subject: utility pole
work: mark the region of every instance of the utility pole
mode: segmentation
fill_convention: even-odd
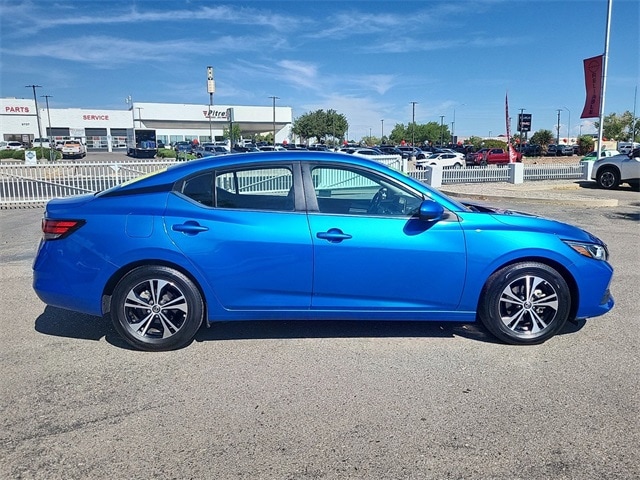
[[[384,119],[381,119],[381,143],[383,142],[384,132]]]
[[[35,105],[37,121],[38,133],[39,138],[42,138],[39,111],[36,94],[36,88],[42,88],[42,86],[33,84],[35,85],[28,85],[24,87],[27,88],[32,88]],[[42,153],[42,148],[41,151]]]
[[[276,96],[272,96],[268,97],[271,98],[273,102],[273,143],[274,149],[275,151],[276,141],[276,100],[280,98]]]
[[[560,143],[560,116],[562,109],[557,109],[557,132],[556,145],[559,145]]]
[[[444,125],[443,121],[445,117],[446,116],[442,115],[440,116],[441,120],[441,126],[440,145],[441,149],[443,146],[444,132],[443,127],[444,129]]]

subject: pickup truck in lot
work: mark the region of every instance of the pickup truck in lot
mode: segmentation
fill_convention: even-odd
[[[80,140],[66,140],[62,146],[62,151],[61,149],[63,159],[72,158],[82,158],[86,156],[86,149]]]
[[[505,164],[510,163],[509,157],[509,153],[505,149],[499,148],[493,148],[489,149],[483,149],[477,152],[474,161],[474,165],[501,164]],[[516,152],[516,162],[522,162],[522,153]]]

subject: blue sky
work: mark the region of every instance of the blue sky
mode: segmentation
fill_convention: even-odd
[[[570,121],[571,136],[595,131],[591,120],[579,119],[585,99],[582,59],[604,53],[607,0],[555,0],[341,1],[323,0],[307,1],[93,0],[0,0],[0,97],[32,98],[31,84],[42,85],[39,95],[50,95],[51,108],[126,109],[125,98],[130,94],[136,102],[208,104],[206,65],[214,66],[216,85],[214,105],[272,105],[271,96],[278,96],[277,105],[292,107],[294,117],[319,109],[334,109],[348,118],[351,138],[389,133],[396,123],[411,123],[415,101],[415,121],[421,123],[444,121],[451,128],[455,113],[455,133],[463,136],[505,133],[504,99],[508,92],[513,131],[520,108],[532,115],[532,130],[549,129],[555,133],[557,110],[561,109],[561,135],[565,137]],[[639,0],[613,0],[605,114],[634,110],[634,92],[640,82],[638,22],[640,11]]]

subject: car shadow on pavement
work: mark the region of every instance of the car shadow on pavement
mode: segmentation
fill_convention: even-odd
[[[447,338],[462,337],[478,341],[490,343],[499,343],[482,325],[452,322],[392,321],[320,321],[312,320],[290,321],[272,321],[263,321],[215,322],[209,328],[205,327],[200,329],[195,338],[197,342],[209,341],[259,339],[333,338],[400,338],[404,337],[409,338],[421,337],[430,338]]]
[[[242,321],[214,322],[210,327],[202,326],[193,340],[197,342],[237,340],[324,338],[453,338],[460,337],[484,343],[498,344],[502,343],[487,331],[481,323],[405,321],[271,321]],[[117,333],[108,318],[93,316],[47,306],[42,314],[36,319],[35,330],[40,333],[52,336],[100,341],[103,337],[109,344],[123,349],[134,350]],[[586,324],[583,320],[573,323],[569,321],[558,335],[577,333]]]
[[[88,315],[54,307],[47,306],[42,314],[38,316],[35,322],[35,330],[40,333],[52,336],[100,341],[103,337],[109,343],[115,346],[125,349],[134,350],[134,348],[128,345],[117,333],[111,323],[107,318]]]
[[[610,190],[604,190],[594,181],[579,180],[575,182],[580,188],[587,190],[593,190],[595,191],[606,192]],[[638,189],[633,187],[626,183],[622,183],[614,190],[621,191],[638,192]]]

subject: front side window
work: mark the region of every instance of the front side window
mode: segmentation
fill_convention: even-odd
[[[319,166],[312,169],[312,179],[320,213],[337,214],[364,215],[409,216],[416,213],[422,201],[422,197],[418,194],[405,189],[399,185],[369,171],[331,166],[332,167]]]

